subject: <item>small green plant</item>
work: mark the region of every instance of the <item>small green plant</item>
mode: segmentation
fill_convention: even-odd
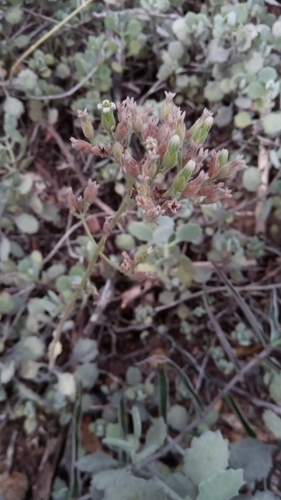
[[[166,30],[175,36],[165,36],[165,48],[162,52],[162,64],[158,71],[158,80],[169,80],[171,87],[191,100],[190,104],[191,108],[196,107],[200,109],[208,103],[210,110],[214,112],[214,123],[228,135],[246,153],[249,166],[243,173],[242,182],[244,189],[261,197],[256,206],[256,234],[266,233],[266,223],[273,204],[272,197],[265,201],[270,181],[270,168],[280,169],[280,146],[281,116],[278,103],[281,77],[280,69],[281,17],[271,12],[268,3],[264,0],[249,0],[242,2],[235,0],[226,3],[219,0],[214,0],[207,5],[203,2],[199,13],[189,12],[173,21],[167,19],[165,25]],[[276,229],[273,225],[270,230],[273,234]]]

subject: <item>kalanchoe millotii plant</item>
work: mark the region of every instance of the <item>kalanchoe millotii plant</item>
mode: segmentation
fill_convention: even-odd
[[[103,158],[112,158],[119,164],[127,183],[126,195],[115,215],[106,219],[104,223],[102,236],[99,242],[95,242],[87,225],[85,216],[90,206],[94,202],[98,192],[98,184],[90,179],[82,197],[75,197],[71,187],[67,188],[67,199],[68,205],[74,214],[81,219],[88,235],[94,243],[95,250],[82,279],[66,306],[50,347],[50,360],[53,365],[61,332],[64,324],[82,290],[86,287],[94,265],[100,256],[111,263],[103,253],[106,241],[115,226],[128,207],[140,207],[145,221],[149,224],[156,224],[159,217],[164,215],[173,217],[179,212],[182,202],[186,199],[201,203],[212,203],[232,195],[223,181],[245,165],[241,155],[234,161],[228,161],[228,152],[225,148],[217,152],[203,148],[213,122],[212,114],[206,108],[198,120],[187,130],[185,124],[185,114],[173,102],[174,93],[166,93],[166,97],[161,106],[160,117],[156,118],[152,107],[148,106],[143,110],[139,110],[133,98],[127,98],[123,102],[115,104],[107,100],[98,105],[102,119],[102,125],[110,140],[110,146],[94,144],[94,130],[86,110],[78,112],[83,132],[88,141],[71,138],[73,148],[84,153],[95,154]],[[145,274],[138,269],[138,265],[145,260],[153,249],[149,249],[133,258],[123,252],[124,261],[118,269],[133,278],[140,280],[145,278]],[[131,155],[130,144],[133,133],[137,136],[143,151],[143,157],[137,160]],[[117,108],[118,124],[113,113]],[[161,189],[159,187],[159,176],[163,179]]]

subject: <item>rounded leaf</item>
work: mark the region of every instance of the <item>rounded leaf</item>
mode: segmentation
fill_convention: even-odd
[[[25,233],[29,234],[33,234],[37,232],[39,228],[39,223],[37,219],[32,215],[25,213],[23,213],[16,217],[15,217],[14,221],[19,230],[20,230]]]
[[[78,366],[74,373],[74,376],[77,381],[81,382],[83,387],[87,389],[91,389],[94,386],[97,379],[99,375],[99,371],[97,366],[96,363],[86,363]]]
[[[8,96],[4,102],[3,110],[4,108],[4,110],[7,114],[16,118],[20,118],[24,111],[24,107],[22,102],[18,99],[14,97]]]
[[[252,122],[251,116],[248,112],[244,111],[241,112],[239,112],[236,116],[235,114],[234,120],[235,126],[242,129],[249,126]]]
[[[221,471],[216,475],[212,477],[200,484],[199,489],[199,494],[196,500],[228,500],[233,499],[234,495],[237,495],[241,486],[242,486],[244,482],[243,477],[243,470],[233,470]]]
[[[272,466],[272,454],[275,448],[275,446],[264,443],[252,438],[245,438],[230,444],[230,452],[229,465],[234,469],[244,469],[244,478],[250,485],[257,481],[265,480],[269,473]]]
[[[126,381],[128,385],[133,386],[140,384],[142,380],[142,374],[139,368],[135,367],[132,366],[127,369],[126,376]]]
[[[202,229],[198,224],[189,222],[190,223],[183,224],[179,226],[178,227],[176,231],[176,240],[179,242],[194,242],[199,241],[202,235]]]
[[[276,111],[278,112],[272,112],[267,115],[262,119],[262,123],[265,133],[269,135],[274,136],[278,135],[281,131],[281,111]]]
[[[121,250],[129,251],[135,248],[136,245],[134,237],[132,235],[128,234],[124,233],[126,234],[121,234],[117,235],[115,240],[117,247]]]
[[[151,228],[148,224],[141,221],[133,221],[129,223],[128,228],[129,232],[134,236],[140,240],[143,241],[150,241],[152,240],[153,232]]]
[[[259,72],[262,68],[264,63],[264,59],[260,53],[261,52],[254,51],[251,55],[249,59],[244,63],[246,73],[255,74]]]
[[[56,279],[65,272],[66,267],[64,264],[60,263],[61,264],[55,264],[49,267],[46,272],[46,276],[48,281],[50,281],[54,279]]]
[[[221,106],[218,110],[215,120],[216,125],[220,127],[224,127],[230,123],[231,123],[233,116],[233,111],[232,106]]]
[[[252,103],[251,99],[248,98],[244,96],[238,96],[235,100],[234,102],[237,107],[241,109],[250,109]]]
[[[88,362],[93,360],[97,357],[98,353],[97,343],[96,340],[91,339],[87,338],[80,338],[74,347],[72,356],[75,361],[83,363]]]
[[[175,59],[180,59],[184,54],[185,50],[181,42],[179,41],[173,40],[175,41],[170,42],[168,46],[168,51],[171,57],[172,57]]]
[[[261,174],[257,167],[251,166],[244,170],[242,179],[243,185],[243,187],[248,190],[246,191],[252,192],[256,192],[259,187],[261,184]]]
[[[11,312],[14,306],[14,301],[12,297],[7,293],[1,293],[0,296],[0,314],[7,314]]]
[[[204,481],[206,481],[219,472],[225,470],[228,466],[229,453],[228,446],[228,440],[224,439],[220,431],[218,429],[216,432],[208,431],[202,434],[199,438],[195,437],[192,440],[190,448],[186,451],[184,461],[184,473],[190,478],[194,484],[198,485]]]
[[[257,82],[251,82],[247,88],[247,94],[250,99],[254,100],[265,97],[264,96],[265,92],[264,86],[261,83],[256,81]]]
[[[268,66],[262,69],[259,74],[259,81],[266,83],[269,81],[275,81],[277,78],[277,72],[274,67]]]
[[[36,73],[30,69],[26,68],[21,71],[20,72],[17,77],[17,84],[18,84],[25,90],[33,90],[36,86],[38,81],[38,77]]]
[[[64,63],[59,63],[57,67],[56,68],[56,75],[61,79],[65,79],[69,77],[71,73],[70,69],[68,65]]]
[[[12,6],[14,7],[10,7],[5,13],[5,20],[12,25],[17,24],[21,21],[23,13],[22,9],[18,6]]]
[[[43,356],[45,348],[45,346],[42,340],[34,335],[28,337],[21,340],[17,345],[17,351],[20,356],[21,360],[31,360],[35,361]]]
[[[168,424],[169,424],[171,428],[175,430],[180,432],[185,428],[188,423],[189,418],[188,417],[188,413],[185,407],[181,405],[177,404],[175,404],[169,409],[167,417]]]
[[[224,96],[224,94],[220,86],[219,82],[208,82],[207,85],[204,90],[204,97],[210,101],[212,102],[216,102],[221,100]]]

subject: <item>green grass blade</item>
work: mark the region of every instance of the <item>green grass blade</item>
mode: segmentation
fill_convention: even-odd
[[[203,404],[201,400],[195,391],[192,385],[187,376],[183,371],[177,364],[170,360],[168,360],[167,363],[176,373],[182,382],[189,392],[192,398],[196,405],[197,410],[199,410],[199,414],[203,409]]]
[[[277,297],[277,293],[276,289],[273,289],[271,297],[269,315],[269,320],[271,329],[270,334],[270,341],[271,345],[276,346],[280,346],[281,344],[281,333],[279,325],[279,311]]]
[[[159,416],[162,416],[165,422],[167,422],[168,401],[169,391],[169,383],[167,375],[163,367],[159,366],[158,369],[159,394]]]
[[[243,415],[232,395],[228,394],[224,398],[232,410],[236,415],[240,421],[245,431],[249,437],[255,438],[256,436],[255,432],[254,431],[250,426]]]

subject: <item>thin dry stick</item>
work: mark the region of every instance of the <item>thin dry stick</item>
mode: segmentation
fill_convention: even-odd
[[[266,228],[266,221],[263,215],[264,208],[266,199],[266,195],[268,190],[269,175],[270,165],[268,149],[266,147],[263,138],[260,139],[258,158],[258,168],[261,174],[261,184],[257,191],[258,200],[256,204],[255,211],[255,221],[256,219],[255,228],[255,232],[258,236],[258,234],[265,234]]]
[[[172,308],[178,305],[202,296],[204,295],[204,291],[200,290],[182,298],[180,298],[168,304],[161,305],[156,307],[155,310],[156,313],[160,312],[164,310]],[[260,291],[271,290],[281,288],[281,283],[275,283],[267,285],[256,285],[254,284],[234,287],[240,291]],[[212,287],[206,288],[206,292],[211,293],[228,292],[227,286],[218,286],[216,287]]]
[[[211,324],[212,324],[218,339],[222,347],[227,355],[229,359],[233,364],[235,368],[239,371],[240,370],[240,366],[238,361],[234,354],[232,348],[223,331],[210,308],[208,303],[206,291],[204,288],[204,293],[203,298],[204,302],[204,306],[209,317]]]
[[[53,126],[49,125],[48,124],[47,129],[49,133],[53,138],[56,142],[67,161],[69,166],[74,170],[77,176],[78,177],[82,187],[84,187],[87,185],[87,181],[80,170],[76,165],[74,157],[71,153],[59,134],[58,133]]]
[[[81,226],[82,226],[82,221],[79,221],[68,229],[66,232],[57,243],[51,251],[43,261],[43,264],[47,264],[62,246],[69,236]],[[99,215],[103,215],[103,213],[97,213],[99,214],[87,215],[86,220],[92,219],[94,217],[98,217]]]
[[[47,40],[54,34],[63,26],[81,11],[89,5],[93,0],[86,0],[86,2],[81,4],[80,6],[71,13],[64,19],[42,37],[34,44],[29,47],[16,61],[11,68],[8,81],[8,85],[10,85],[13,76],[16,70],[23,61],[27,57],[31,54],[43,43]]]
[[[58,94],[45,95],[41,96],[31,96],[30,99],[35,100],[53,100],[66,98],[71,96],[81,88],[95,73],[100,67],[103,61],[100,61],[99,65],[93,67],[78,83],[66,91],[62,93]]]

